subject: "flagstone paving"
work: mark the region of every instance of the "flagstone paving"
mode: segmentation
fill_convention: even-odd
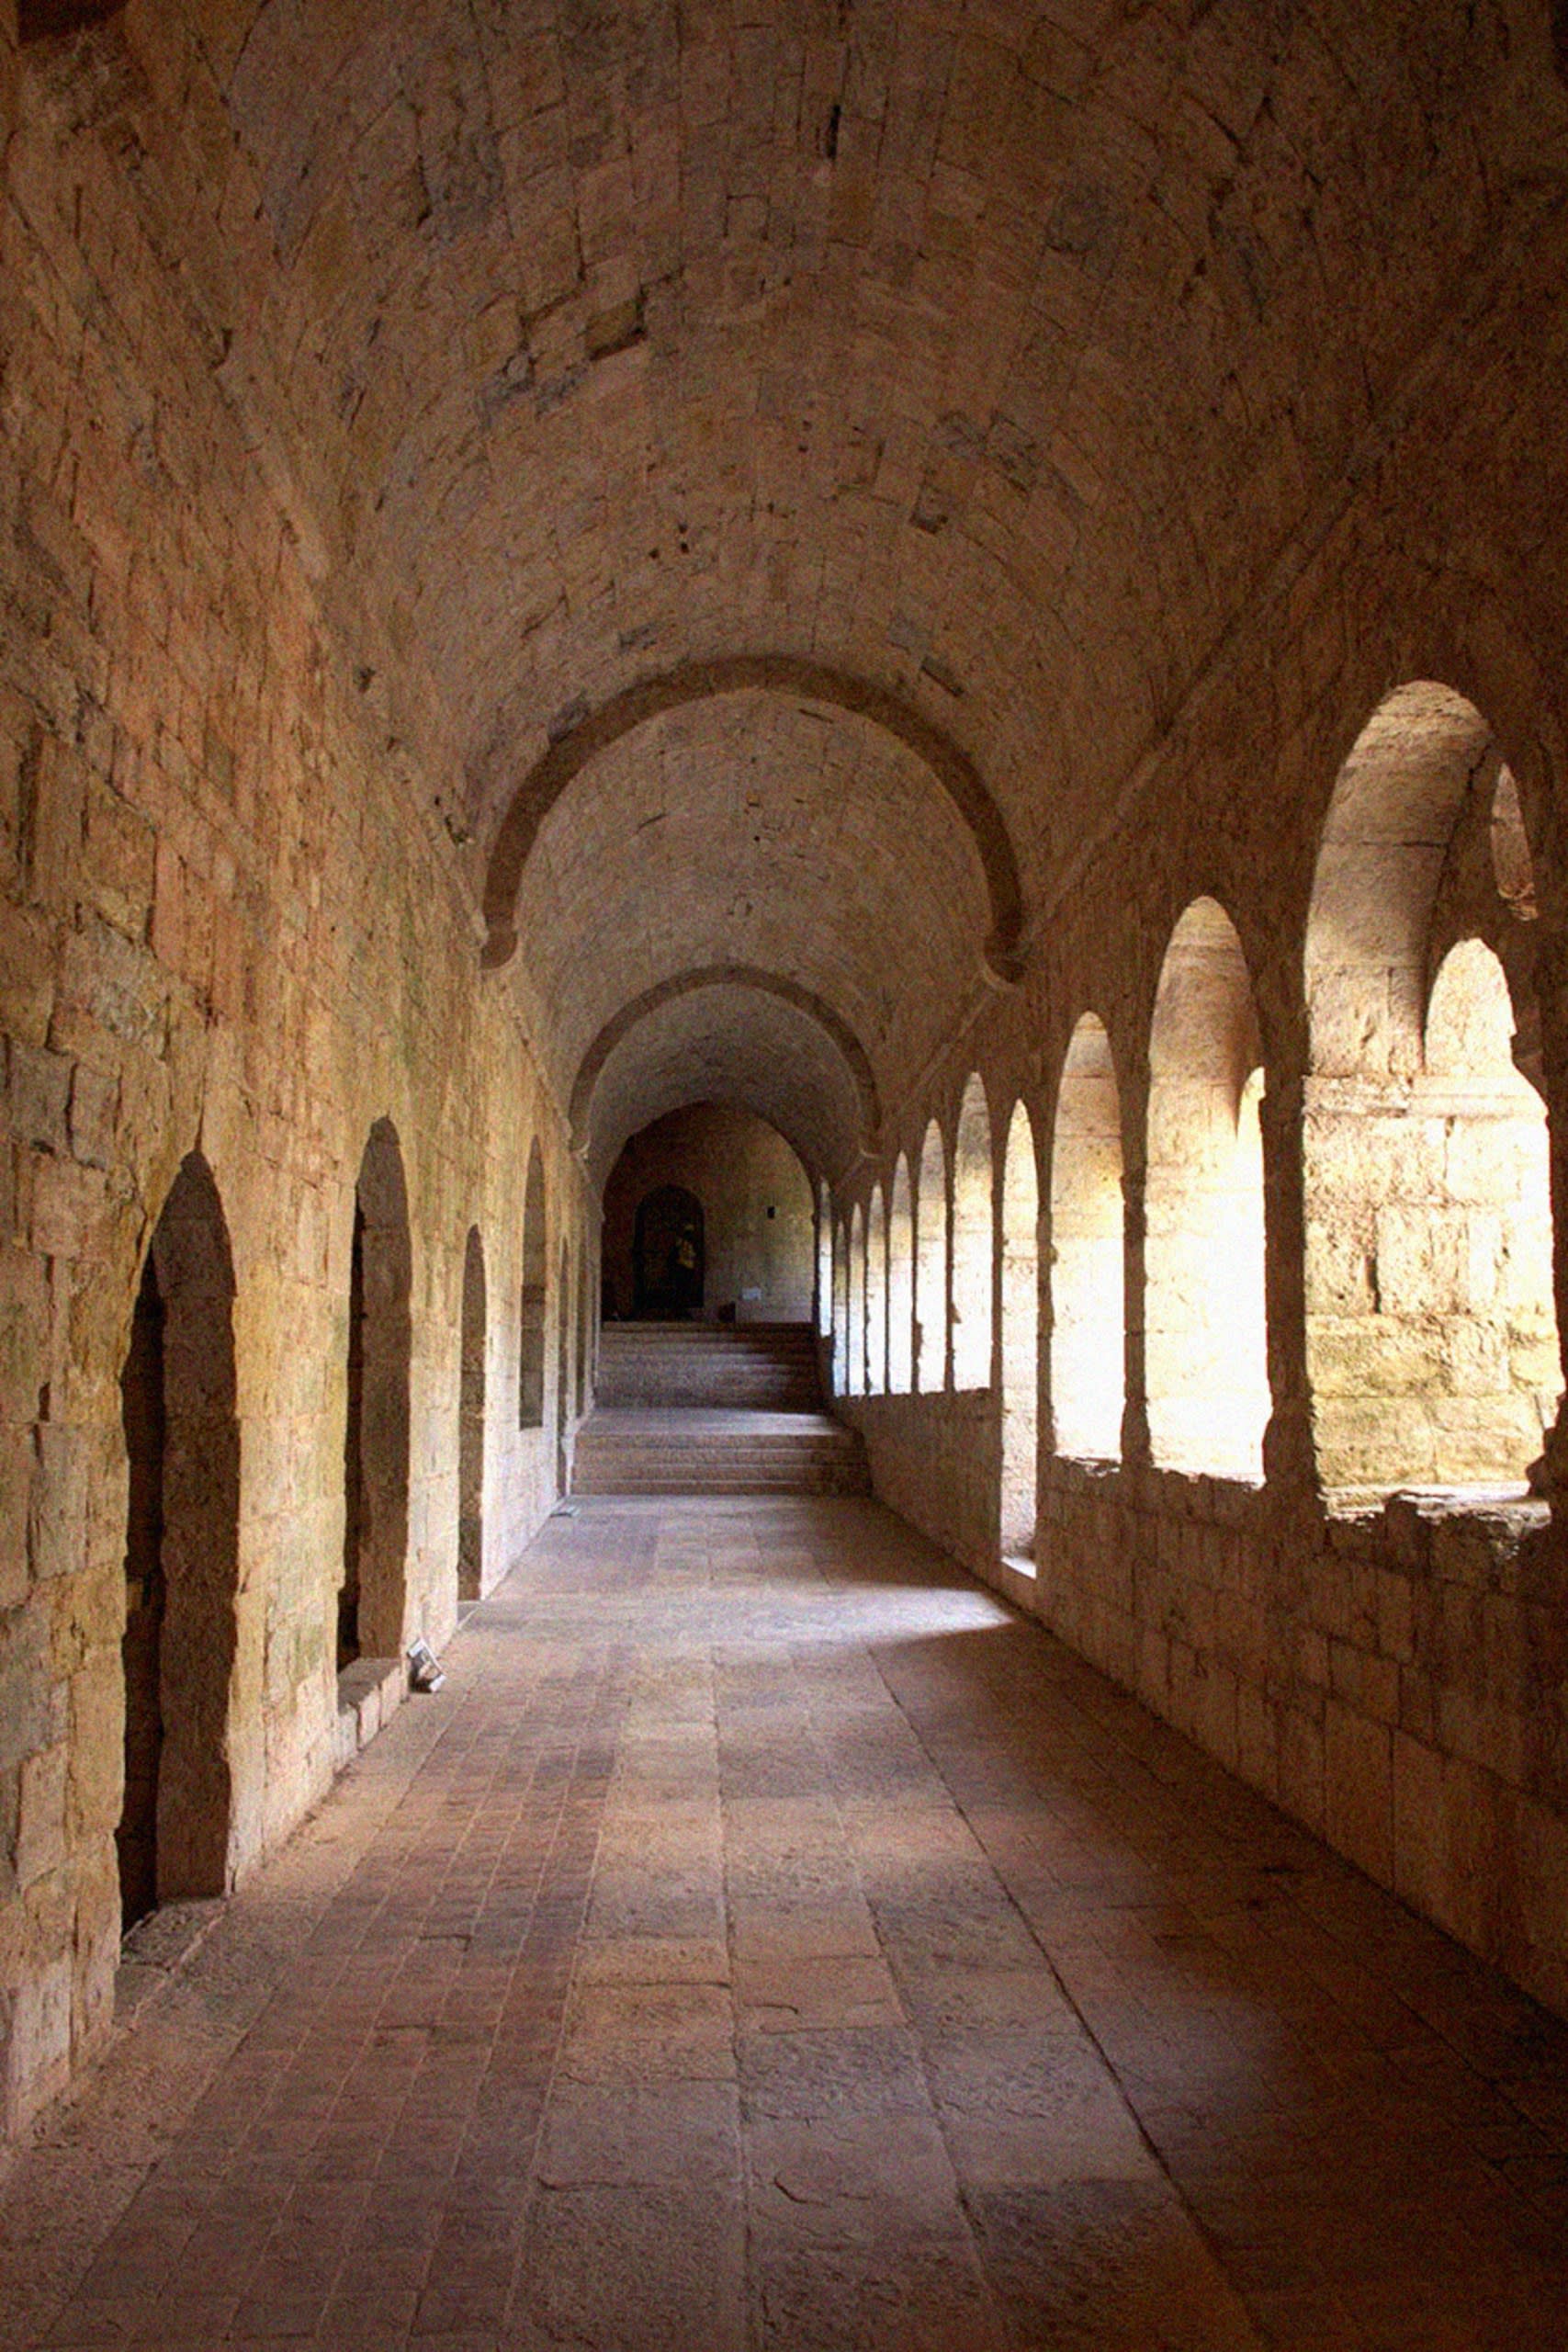
[[[584,1501],[547,1528],[449,1649],[445,1691],[407,1704],[287,1850],[234,1897],[177,1968],[127,1973],[140,2003],[108,2060],[14,2168],[0,2203],[5,2346],[324,2346],[584,2352],[1168,2352],[1553,2346],[1568,2340],[1568,2030],[1291,1826],[869,1501]]]

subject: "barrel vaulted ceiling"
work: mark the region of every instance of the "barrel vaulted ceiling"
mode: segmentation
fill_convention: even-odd
[[[225,367],[269,412],[288,491],[308,514],[336,601],[401,668],[427,788],[484,894],[518,797],[562,744],[643,681],[747,656],[819,664],[909,713],[978,783],[1014,861],[1024,934],[1057,862],[1092,825],[1293,536],[1308,531],[1534,171],[1561,119],[1545,61],[1545,10],[1516,0],[165,0],[156,18],[131,0],[141,44],[209,159],[223,113],[241,157],[214,199],[245,225],[253,296]],[[696,697],[576,757],[503,888],[562,1097],[618,1010],[680,976],[727,964],[775,974],[827,1004],[861,1043],[890,1107],[984,988],[997,899],[982,838],[907,736],[791,688]],[[649,1115],[703,1074],[756,1100],[798,1010],[739,983],[685,992],[621,1036],[603,1079]],[[840,1159],[861,1139],[842,1071],[825,1086],[814,1148]]]

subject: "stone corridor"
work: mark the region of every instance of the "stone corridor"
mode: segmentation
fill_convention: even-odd
[[[149,1994],[153,1956],[122,1980],[141,2002],[107,2061],[16,2166],[0,2204],[1,2346],[73,2347],[266,2344],[684,2352],[1122,2347],[1123,2352],[1551,2346],[1568,2339],[1568,2030],[1353,1872],[868,1501],[582,1500],[558,1515],[451,1645],[442,1694],[409,1703],[285,1849],[205,1926],[193,1953]]]

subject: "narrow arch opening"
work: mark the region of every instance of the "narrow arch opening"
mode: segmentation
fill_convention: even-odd
[[[908,1164],[901,1152],[895,1167],[888,1227],[888,1390],[894,1394],[909,1394],[913,1384],[914,1227]]]
[[[1251,1480],[1261,1476],[1263,1438],[1269,1409],[1266,1353],[1261,1045],[1249,977],[1238,936],[1217,902],[1201,898],[1187,910],[1172,934],[1162,969],[1151,1033],[1145,1245],[1145,1353],[1150,1442],[1156,1464]]]
[[[1124,1238],[1123,1165],[1119,1091],[1108,1034],[1094,1013],[1084,1013],[1075,1027],[1066,1057],[1057,1097],[1051,1162],[1051,1393],[1054,1447],[1058,1455],[1091,1460],[1120,1460],[1125,1391]]]
[[[1514,918],[1525,922],[1535,921],[1538,911],[1533,865],[1517,780],[1506,766],[1500,766],[1493,797],[1489,826],[1489,842],[1492,868],[1499,895]]]
[[[1001,1477],[999,1510],[1000,1547],[1005,1555],[1032,1561],[1036,1544],[1039,1426],[1039,1184],[1033,1130],[1022,1101],[1015,1105],[1006,1138],[1002,1190],[1001,1368],[1002,1386]]]
[[[948,1350],[947,1286],[947,1216],[945,1152],[940,1125],[933,1118],[927,1128],[919,1163],[916,1208],[915,1340],[916,1381],[920,1393],[938,1393],[945,1386]]]
[[[849,1393],[850,1304],[848,1245],[844,1225],[841,1219],[835,1221],[833,1231],[833,1317],[832,1385],[834,1394],[840,1396]]]
[[[866,1324],[867,1337],[866,1387],[868,1395],[885,1394],[887,1385],[887,1228],[883,1192],[879,1184],[874,1187],[867,1224],[866,1261]]]
[[[236,1604],[239,1578],[240,1439],[232,1322],[235,1286],[226,1220],[209,1168],[195,1152],[181,1164],[143,1264],[121,1380],[122,1422],[130,1467],[125,1562],[127,1612],[121,1648],[125,1705],[123,1801],[116,1837],[123,1928],[130,1927],[167,1899],[220,1894],[228,1884],[232,1791],[228,1749],[229,1710],[237,1642]]]
[[[852,1396],[863,1396],[866,1388],[866,1261],[863,1221],[858,1202],[852,1208],[849,1238],[849,1320],[848,1393]]]
[[[1308,1368],[1319,1476],[1329,1491],[1383,1492],[1404,1486],[1517,1487],[1539,1453],[1562,1387],[1551,1283],[1551,1226],[1544,1107],[1516,1065],[1515,1013],[1502,964],[1479,936],[1453,935],[1531,914],[1534,892],[1517,794],[1480,712],[1447,686],[1421,681],[1390,695],[1363,729],[1337,781],[1319,850],[1304,956],[1311,1053],[1304,1120]],[[1483,824],[1491,857],[1475,862],[1462,847]]]
[[[573,1412],[571,1384],[573,1307],[573,1264],[567,1243],[562,1239],[559,1255],[557,1298],[556,1402],[557,1477],[558,1488],[563,1495],[570,1490],[571,1456],[570,1439]]]
[[[466,1239],[461,1311],[458,1455],[458,1589],[461,1599],[478,1598],[483,1589],[487,1316],[486,1280],[482,1240],[477,1227],[470,1227]]]
[[[540,1429],[544,1425],[547,1309],[546,1204],[543,1162],[539,1142],[534,1139],[529,1153],[523,1216],[519,1340],[518,1419],[521,1429]]]
[[[412,1247],[400,1144],[390,1120],[381,1119],[370,1130],[356,1186],[351,1247],[344,1474],[345,1513],[342,1581],[339,1588],[337,1655],[340,1672],[362,1657],[396,1657],[402,1652],[409,1510]]]
[[[994,1260],[994,1205],[990,1122],[984,1089],[976,1074],[970,1077],[962,1101],[954,1149],[953,1274],[953,1376],[955,1390],[987,1389],[991,1385]]]
[[[815,1293],[816,1328],[822,1337],[830,1338],[832,1330],[833,1250],[831,1198],[826,1183],[821,1182],[817,1189],[816,1221],[817,1268]]]

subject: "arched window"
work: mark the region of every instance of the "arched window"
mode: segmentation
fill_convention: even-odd
[[[536,1429],[544,1425],[547,1306],[546,1205],[542,1154],[536,1138],[530,1147],[523,1217],[518,1402],[519,1428]]]
[[[844,1226],[840,1219],[833,1227],[833,1317],[832,1386],[834,1395],[842,1396],[849,1393],[849,1353],[850,1333],[849,1272],[848,1249]]]
[[[852,1208],[849,1241],[849,1318],[848,1393],[852,1396],[863,1396],[866,1385],[866,1272],[863,1224],[859,1202]]]
[[[818,1186],[817,1210],[817,1326],[822,1337],[830,1337],[832,1331],[833,1261],[832,1213],[830,1193],[824,1182]]]
[[[231,1797],[228,1732],[237,1636],[236,1606],[239,1580],[240,1445],[232,1318],[235,1287],[228,1232],[216,1186],[205,1159],[192,1152],[179,1169],[143,1266],[120,1387],[130,1478],[125,1562],[127,1609],[122,1645],[125,1705],[123,1804],[117,1836],[122,1928],[129,1928],[166,1899],[222,1894],[229,1883]]]
[[[1056,1106],[1051,1164],[1051,1395],[1054,1445],[1057,1455],[1096,1460],[1120,1460],[1124,1393],[1124,1221],[1121,1114],[1117,1081],[1107,1031],[1093,1013],[1084,1013],[1073,1032],[1063,1068]]]
[[[866,1393],[885,1394],[887,1384],[887,1229],[883,1193],[880,1184],[874,1187],[868,1216],[866,1270],[867,1337]]]
[[[1021,1100],[1014,1108],[1006,1140],[1002,1191],[1001,1367],[1002,1385],[1002,1428],[999,1532],[1003,1555],[1033,1560],[1037,1517],[1039,1343],[1038,1177],[1033,1134],[1027,1110]]]
[[[916,1378],[920,1393],[939,1393],[945,1385],[947,1360],[947,1216],[945,1157],[941,1127],[933,1117],[928,1127],[920,1157],[916,1210],[916,1273],[915,1277]]]
[[[912,1208],[908,1168],[905,1156],[900,1152],[895,1168],[888,1230],[888,1392],[895,1394],[909,1394],[913,1381],[914,1247]]]
[[[992,1319],[994,1204],[989,1117],[983,1086],[977,1076],[970,1076],[961,1105],[954,1156],[953,1302],[953,1376],[955,1389],[988,1389],[992,1375]]]
[[[351,1251],[344,1475],[345,1513],[343,1577],[338,1599],[338,1662],[340,1670],[361,1657],[397,1658],[403,1647],[409,1507],[412,1247],[401,1149],[393,1123],[382,1118],[371,1128],[355,1191]]]
[[[1337,782],[1320,843],[1304,956],[1311,1053],[1304,1124],[1308,1366],[1320,1477],[1331,1490],[1517,1482],[1539,1453],[1562,1385],[1551,1283],[1551,1226],[1544,1107],[1515,1063],[1515,1011],[1498,957],[1473,932],[1489,924],[1499,939],[1535,916],[1533,885],[1517,792],[1475,707],[1446,686],[1423,681],[1390,695],[1363,729]]]
[[[487,1312],[485,1267],[482,1243],[478,1227],[470,1227],[466,1240],[461,1309],[458,1455],[458,1597],[478,1598],[483,1588]]]
[[[1235,926],[1215,900],[1201,898],[1187,910],[1172,934],[1162,969],[1151,1033],[1145,1212],[1145,1361],[1151,1449],[1156,1464],[1244,1478],[1259,1477],[1269,1404],[1266,1363],[1262,1158],[1259,1111],[1262,1091],[1261,1047],[1249,976]]]

